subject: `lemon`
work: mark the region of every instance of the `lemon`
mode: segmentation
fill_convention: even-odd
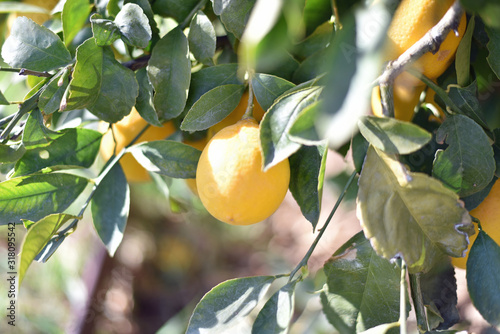
[[[265,173],[262,169],[262,155],[258,123],[253,119],[244,119],[219,131],[209,142],[202,152],[197,168],[196,181],[200,199],[208,212],[216,218],[229,224],[238,225],[247,225],[259,222],[269,217],[279,207],[287,192],[290,178],[290,167],[287,159],[270,168]]]
[[[218,123],[209,128],[208,134],[209,139],[219,131],[226,127],[234,124],[241,120],[246,110],[248,103],[249,92],[245,91],[238,105],[228,116]],[[254,97],[253,117],[259,122],[261,121],[265,112]]]
[[[500,244],[500,205],[499,207],[500,199],[500,182],[496,181],[487,197],[474,209],[469,212],[474,217],[480,220],[481,226],[484,232],[485,232],[498,244]],[[465,257],[458,258],[452,257],[452,263],[455,267],[465,269],[470,249],[476,238],[478,233],[477,228],[475,228],[475,234],[469,237],[469,246]]]
[[[105,160],[109,160],[113,153],[118,153],[133,140],[148,123],[143,119],[135,108],[132,108],[131,113],[118,122],[112,125],[113,131],[109,130],[103,135],[101,143],[100,152],[102,156]],[[129,182],[145,182],[150,180],[149,174],[135,159],[131,153],[127,153],[119,160],[126,177]],[[176,131],[175,127],[172,122],[167,122],[162,127],[150,126],[138,139],[136,143],[165,139]],[[113,132],[115,138],[113,139]],[[116,146],[114,140],[116,140]]]

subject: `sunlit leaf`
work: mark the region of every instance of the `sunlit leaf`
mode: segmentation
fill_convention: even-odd
[[[188,37],[189,45],[189,49],[196,59],[206,65],[213,65],[213,59],[216,48],[216,35],[214,27],[209,19],[202,11],[198,11],[191,23]]]
[[[452,191],[445,187],[437,180],[425,174],[408,172],[401,163],[392,156],[386,154],[370,146],[360,177],[357,206],[358,216],[366,236],[371,242],[377,253],[389,259],[399,255],[403,257],[411,272],[426,271],[431,268],[438,255],[443,252],[451,256],[460,257],[467,248],[467,235],[473,227],[468,213],[460,204],[458,196]]]
[[[136,104],[135,106],[141,117],[145,119],[149,123],[155,126],[161,127],[163,124],[159,121],[158,116],[154,108],[153,103],[153,96],[154,92],[153,87],[150,82],[145,68],[142,68],[136,71],[136,78],[138,82],[139,88],[139,94],[136,100]]]
[[[34,109],[30,114],[26,123],[22,138],[23,144],[26,149],[30,149],[47,146],[52,141],[62,136],[64,132],[58,131],[54,131],[47,128],[44,123],[42,115],[38,109]]]
[[[53,32],[47,28],[37,24],[30,19],[24,16],[20,16],[15,20],[11,30],[11,34],[4,43],[2,47],[2,59],[12,67],[21,68],[25,68],[36,71],[47,71],[62,67],[70,63],[72,59],[70,54],[59,37]]]
[[[256,1],[257,0],[215,0],[214,6],[214,12],[219,15],[220,13],[220,18],[226,29],[233,34],[240,40],[244,31],[252,9]],[[219,11],[215,9],[216,8],[220,8]]]
[[[372,248],[369,241],[364,237],[363,233],[359,232],[334,253],[330,260],[325,263],[324,269],[327,279],[327,286],[321,294],[321,302],[323,306],[323,310],[329,322],[341,333],[358,333],[381,324],[390,323],[398,320],[400,308],[400,269],[393,263],[377,255]]]
[[[208,333],[220,334],[241,333],[250,332],[251,325],[250,319],[247,318],[250,313],[264,297],[271,284],[277,278],[274,276],[258,276],[254,277],[248,277],[229,280],[219,284],[207,293],[200,301],[197,305],[190,319],[186,334],[210,334]]]
[[[51,78],[47,86],[43,91],[40,96],[39,100],[38,105],[41,111],[48,115],[55,112],[59,110],[62,98],[68,86],[69,82],[68,77],[55,76]],[[61,79],[63,84],[59,85]]]
[[[127,44],[140,48],[146,48],[152,37],[152,31],[150,26],[148,17],[146,16],[141,7],[136,4],[130,3],[126,3],[116,16],[114,22],[120,31],[122,38]]]
[[[294,84],[282,78],[272,75],[261,73],[256,73],[252,78],[252,87],[256,98],[263,110],[268,110],[278,97],[291,88],[295,87]]]
[[[64,214],[53,214],[55,215],[50,215],[36,222],[31,222],[32,224],[25,237],[21,248],[19,266],[19,285],[20,285],[25,276],[27,269],[38,254],[57,231],[63,224],[72,219],[77,219],[77,217]]]
[[[90,181],[85,178],[69,174],[57,173],[34,175],[10,179],[0,183],[0,225],[4,225],[10,222],[19,223],[21,219],[25,219],[33,221],[37,221],[48,215],[55,213],[61,213],[71,205],[85,188]]]
[[[202,152],[189,145],[180,142],[168,140],[159,140],[140,144],[133,146],[129,150],[141,165],[149,171],[175,178],[195,178],[197,165],[201,153]]]
[[[86,22],[89,14],[91,10],[91,6],[88,0],[73,0],[69,1],[66,1],[64,5],[61,18],[62,18],[63,33],[64,39],[64,44],[69,45],[77,34],[82,28]]]
[[[422,128],[414,124],[390,118],[384,118],[372,116],[361,117],[358,123],[360,131],[370,144],[387,153],[392,154],[409,154],[419,149],[429,142],[432,138],[431,134]]]

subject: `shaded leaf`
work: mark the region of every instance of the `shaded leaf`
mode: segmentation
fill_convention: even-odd
[[[191,108],[181,124],[181,129],[185,131],[194,131],[205,130],[221,121],[233,111],[239,104],[245,88],[243,85],[231,84],[227,85],[218,86],[201,96]]]
[[[360,177],[357,206],[358,216],[366,236],[371,242],[377,253],[389,259],[399,255],[403,257],[411,272],[427,271],[431,268],[437,256],[443,252],[451,256],[460,257],[467,248],[468,241],[467,235],[472,227],[471,219],[467,211],[461,206],[457,194],[445,187],[437,180],[425,174],[408,172],[394,156],[387,155],[370,145]]]
[[[467,262],[467,272],[466,274],[468,291],[474,305],[486,321],[487,320],[492,326],[500,326],[500,246],[487,234],[484,231],[480,230],[478,235],[471,248]]]
[[[11,30],[11,34],[4,43],[2,47],[2,59],[12,67],[19,68],[25,68],[36,71],[48,71],[65,66],[71,62],[72,58],[69,52],[56,34],[47,28],[37,24],[30,19],[24,16],[20,16],[15,20]]]
[[[360,133],[357,133],[353,138],[351,142],[352,154],[353,160],[357,174],[361,173],[362,168],[366,155],[368,149],[370,144],[366,140]]]
[[[33,222],[24,238],[20,253],[19,270],[19,286],[20,286],[28,268],[35,258],[61,226],[69,220],[76,219],[78,217],[64,214],[53,214],[55,215],[50,215],[36,222]]]
[[[295,142],[300,144],[307,145],[320,145],[326,141],[320,138],[315,127],[315,121],[322,108],[322,100],[317,100],[301,110],[294,121],[293,125],[289,128],[288,133],[290,139]]]
[[[282,94],[295,86],[294,84],[282,78],[272,75],[261,73],[256,73],[252,78],[252,86],[254,94],[256,98],[263,110],[268,110],[278,97],[282,95]]]
[[[469,84],[470,80],[470,59],[472,40],[475,24],[475,18],[473,15],[469,21],[468,20],[466,31],[463,37],[460,42],[456,52],[455,61],[455,67],[457,75],[457,82],[459,86],[465,86]]]
[[[409,154],[421,148],[432,139],[432,134],[417,125],[407,122],[385,117],[366,116],[360,118],[358,122],[359,130],[368,141],[372,145],[385,152],[391,154]]]
[[[257,316],[252,327],[252,333],[259,334],[273,334],[288,333],[288,328],[294,312],[294,305],[295,287],[297,282],[296,280],[288,283],[273,294],[263,307]]]
[[[448,86],[449,97],[453,102],[456,108],[459,108],[456,111],[460,113],[469,117],[478,123],[482,128],[488,129],[485,119],[486,119],[482,110],[481,106],[477,97],[477,82],[475,81],[466,87],[459,87],[455,85]]]
[[[494,176],[491,182],[484,188],[480,191],[477,192],[469,196],[461,198],[461,199],[464,203],[465,208],[469,211],[470,211],[474,209],[487,197],[498,178]]]
[[[98,235],[105,246],[110,256],[113,257],[122,240],[129,213],[130,201],[130,189],[120,164],[116,164],[102,180],[96,189],[91,202],[91,208],[93,223]]]
[[[149,23],[149,19],[143,11],[141,7],[136,4],[130,3],[126,3],[116,16],[114,22],[120,31],[123,40],[128,44],[139,48],[143,48],[147,47],[152,37],[152,31]]]
[[[289,187],[292,194],[299,206],[304,217],[311,222],[314,231],[318,222],[321,208],[321,202],[323,187],[323,180],[327,151],[325,146],[303,146],[295,153],[289,157],[290,169],[290,183]]]
[[[34,175],[10,179],[0,183],[0,225],[4,225],[10,222],[19,223],[21,219],[25,219],[33,221],[37,221],[48,215],[55,213],[61,213],[71,205],[85,188],[90,181],[85,178],[69,174],[57,173]]]
[[[191,21],[188,38],[189,44],[189,49],[196,59],[206,65],[213,65],[213,59],[216,48],[216,35],[214,27],[206,15],[202,11],[198,11]]]
[[[146,68],[142,68],[136,71],[136,78],[138,82],[139,88],[139,94],[136,100],[136,104],[135,106],[140,115],[144,119],[149,123],[155,126],[161,127],[162,123],[159,121],[158,116],[154,108],[153,103],[153,96],[154,92],[151,84],[148,77]]]
[[[498,78],[500,78],[500,26],[496,29],[486,27],[486,31],[488,35],[489,39],[487,44],[487,48],[489,52],[489,54],[486,59],[487,59],[488,63]]]
[[[34,173],[48,167],[53,167],[52,170],[64,168],[76,168],[74,167],[88,168],[92,165],[99,151],[100,143],[102,135],[101,133],[93,130],[81,128],[69,128],[61,131],[64,133],[59,137],[50,142],[48,146],[40,147],[28,150],[16,164],[14,173],[12,177],[21,176]]]
[[[199,0],[157,0],[152,3],[152,8],[155,13],[167,17],[173,17],[177,22],[181,22],[185,20],[199,2]]]
[[[251,12],[256,0],[216,0],[214,4],[214,11],[218,16],[220,13],[220,18],[226,29],[227,30],[236,36],[236,38],[241,39],[243,32],[244,31]],[[215,8],[219,8],[221,10],[216,10]],[[219,2],[222,5],[218,5]]]
[[[154,101],[155,108],[161,120],[166,120],[171,119],[179,115],[184,109],[186,103],[188,90],[189,89],[191,72],[191,63],[189,57],[187,38],[179,27],[172,30],[159,41],[153,50],[147,69],[150,81],[155,90]]]
[[[186,334],[215,333],[219,334],[240,333],[249,332],[251,324],[246,318],[262,299],[272,283],[277,278],[274,276],[257,276],[255,277],[248,277],[229,280],[219,284],[207,293],[200,301],[197,305],[190,319]]]
[[[87,20],[91,10],[91,6],[88,0],[71,0],[64,3],[63,11],[61,16],[64,40],[64,45],[69,45],[75,37],[85,24]]]
[[[487,136],[479,125],[468,117],[461,115],[450,115],[439,128],[436,135],[436,142],[441,143],[446,142],[449,146],[443,151],[438,151],[433,165],[433,176],[441,180],[442,182],[461,196],[467,196],[479,191],[488,185],[493,178],[496,166],[491,145]]]
[[[49,82],[45,89],[42,92],[39,99],[38,106],[44,113],[48,115],[55,112],[59,110],[61,101],[69,83],[69,80],[67,76],[63,77],[59,76],[54,76]],[[62,85],[58,85],[62,78]]]
[[[47,146],[52,141],[62,136],[64,132],[58,131],[53,131],[47,128],[44,124],[43,117],[39,110],[35,108],[30,114],[27,120],[24,128],[22,141],[26,149],[30,149]]]
[[[128,149],[140,164],[149,171],[175,178],[195,178],[197,165],[201,153],[202,152],[189,145],[180,142],[168,140],[161,140],[157,141],[153,141],[136,145]]]
[[[12,145],[0,144],[0,164],[5,163],[11,163],[15,162],[22,157],[22,156],[26,150],[23,145]]]
[[[282,161],[298,150],[301,145],[291,140],[288,135],[288,131],[293,124],[299,112],[317,100],[321,92],[321,87],[309,87],[285,96],[278,100],[268,111],[265,115],[260,125],[261,131],[261,142],[263,153],[263,158],[264,171]]]
[[[370,245],[369,241],[364,237],[363,232],[359,232],[334,253],[330,260],[325,263],[324,270],[328,284],[321,294],[321,301],[325,315],[330,323],[341,333],[358,333],[379,325],[397,321],[399,317],[400,304],[400,269],[393,263],[377,255]]]

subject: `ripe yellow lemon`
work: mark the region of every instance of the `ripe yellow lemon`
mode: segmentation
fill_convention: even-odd
[[[262,168],[262,155],[258,123],[253,119],[244,119],[218,132],[209,142],[203,151],[197,167],[196,180],[199,196],[207,211],[216,218],[229,224],[238,225],[250,225],[261,221],[269,217],[279,207],[285,196],[288,189],[290,177],[290,169],[288,160],[283,161],[264,172]]]
[[[388,31],[386,43],[384,49],[384,57],[385,61],[392,60],[397,58],[426,34],[432,27],[436,25],[453,3],[455,0],[403,0],[396,11]],[[453,60],[457,48],[465,31],[466,25],[465,13],[461,18],[457,31],[458,37],[454,32],[450,31],[437,52],[433,54],[429,52],[425,54],[413,64],[412,68],[419,70],[426,76],[435,80],[445,71]],[[412,119],[414,109],[418,102],[420,94],[423,90],[423,83],[418,79],[404,72],[395,79],[393,93],[395,118],[408,121]],[[382,110],[380,100],[380,89],[376,86],[372,92],[372,98],[371,102],[373,115],[382,116]]]
[[[388,31],[388,35],[385,59],[392,60],[397,58],[420,39],[434,26],[438,23],[454,2],[454,0],[402,0],[394,15]],[[439,77],[448,67],[453,60],[457,48],[465,31],[466,25],[466,18],[464,13],[457,28],[458,36],[452,31],[450,31],[437,52],[433,54],[429,52],[424,55],[414,63],[413,67],[418,69],[426,76],[432,79]]]
[[[119,153],[125,146],[129,144],[131,140],[137,136],[140,132],[148,123],[143,119],[134,107],[130,114],[118,122],[112,125],[113,131],[109,130],[103,135],[101,143],[100,152],[103,158],[107,160],[115,153]],[[126,177],[129,182],[145,182],[150,180],[149,174],[135,159],[131,153],[127,153],[119,160]],[[175,127],[172,122],[167,122],[161,127],[151,126],[138,138],[137,143],[164,139],[176,131]],[[116,148],[115,145],[115,138],[116,142]]]
[[[193,147],[201,151],[203,151],[203,150],[208,142],[208,137],[204,137],[204,138],[194,141],[189,140],[185,140],[183,141],[184,143]],[[196,184],[196,180],[197,179],[194,178],[190,179],[185,179],[186,184],[195,195],[198,195],[198,192]]]
[[[234,124],[241,120],[245,112],[248,105],[248,99],[249,95],[248,91],[245,91],[237,107],[225,118],[220,122],[216,124],[209,128],[208,133],[208,137],[210,138],[214,135],[221,130],[226,127]],[[261,121],[265,112],[254,97],[253,117],[259,122]]]
[[[480,220],[481,226],[484,232],[485,232],[498,244],[500,244],[500,183],[498,180],[493,186],[488,195],[479,206],[469,212],[474,217]],[[478,233],[477,229],[476,227],[475,234],[469,237],[469,246],[465,257],[457,258],[452,256],[452,263],[455,267],[465,269],[470,249],[476,238]]]

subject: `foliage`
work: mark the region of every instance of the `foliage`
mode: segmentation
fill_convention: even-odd
[[[112,257],[126,232],[130,201],[130,186],[118,161],[128,152],[152,175],[153,182],[165,191],[169,178],[194,179],[201,152],[182,142],[206,137],[207,129],[223,121],[240,103],[242,96],[248,96],[248,111],[252,111],[255,99],[265,112],[259,127],[264,172],[288,159],[291,168],[289,190],[314,231],[319,225],[326,157],[330,149],[352,156],[354,170],[328,219],[320,226],[316,241],[295,269],[282,275],[237,278],[218,284],[198,302],[188,326],[187,333],[285,333],[294,323],[295,291],[307,275],[307,262],[347,190],[359,175],[357,210],[363,231],[346,242],[322,268],[327,281],[319,296],[327,319],[339,332],[392,331],[405,326],[410,304],[405,277],[409,275],[409,292],[421,332],[448,329],[457,322],[455,282],[449,300],[436,300],[443,280],[455,281],[449,257],[464,257],[474,226],[469,212],[486,198],[499,173],[500,150],[499,137],[500,27],[497,19],[500,8],[496,0],[461,1],[468,14],[468,26],[457,52],[456,59],[438,79],[415,74],[426,84],[411,121],[370,116],[370,98],[384,61],[383,43],[395,9],[394,1],[204,0],[113,1],[65,0],[52,9],[50,20],[41,25],[20,13],[46,13],[44,8],[0,2],[2,16],[2,75],[22,74],[30,89],[24,97],[0,91],[0,105],[18,104],[19,109],[0,108],[0,167],[5,176],[0,185],[0,225],[23,224],[27,232],[20,252],[20,283],[34,259],[45,262],[77,227],[84,213],[90,211],[96,232]],[[493,326],[500,325],[499,275],[500,253],[498,244],[480,228],[467,261],[468,288],[477,311]],[[148,126],[160,126],[169,120],[177,128],[169,138],[136,144],[133,139],[106,162],[99,155],[102,134],[96,130],[98,122],[118,123],[135,107]],[[84,203],[76,212],[72,205]],[[20,15],[9,22],[8,15]],[[434,101],[425,100],[436,92]]]

